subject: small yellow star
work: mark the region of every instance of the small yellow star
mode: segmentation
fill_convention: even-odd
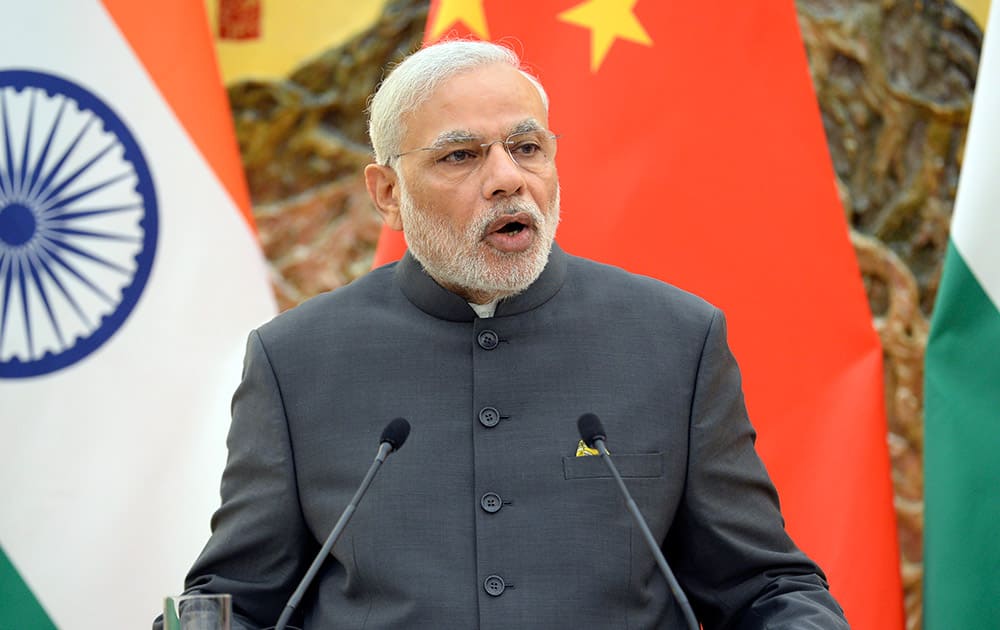
[[[483,6],[483,0],[440,0],[433,25],[430,31],[429,41],[435,41],[451,27],[458,22],[462,22],[479,38],[485,40],[489,39],[488,29]]]
[[[558,15],[560,20],[590,29],[592,33],[591,38],[591,71],[597,72],[615,40],[620,38],[648,46],[654,43],[634,13],[634,6],[638,0],[588,0],[577,6]]]

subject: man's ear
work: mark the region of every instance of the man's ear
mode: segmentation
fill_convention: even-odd
[[[385,224],[390,228],[397,231],[402,230],[402,222],[399,210],[399,188],[398,175],[391,167],[377,164],[368,164],[364,171],[367,190],[378,211],[382,217]]]

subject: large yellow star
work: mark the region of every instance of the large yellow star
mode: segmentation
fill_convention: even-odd
[[[638,0],[588,0],[579,5],[558,15],[559,19],[591,30],[591,71],[597,72],[615,40],[622,39],[649,46],[654,43],[634,13],[634,6]]]
[[[436,40],[452,26],[458,22],[463,22],[479,39],[489,40],[487,25],[483,5],[483,0],[440,0],[434,22],[430,32],[430,41]]]

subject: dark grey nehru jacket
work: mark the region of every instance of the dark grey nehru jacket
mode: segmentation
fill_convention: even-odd
[[[706,628],[847,628],[818,568],[795,547],[784,531],[776,494],[754,449],[754,432],[746,417],[738,369],[727,346],[724,316],[705,301],[660,282],[568,255],[555,247],[543,275],[524,294],[500,302],[494,318],[480,319],[462,299],[437,285],[411,256],[279,316],[250,335],[242,383],[235,394],[221,507],[213,519],[213,535],[187,577],[188,590],[232,593],[239,626],[270,627],[355,490],[373,458],[381,429],[392,417],[405,416],[413,426],[407,445],[387,461],[301,606],[299,623],[310,629],[643,629],[683,627],[683,618],[606,469],[598,457],[577,457],[577,417],[596,412],[607,428],[609,449]]]

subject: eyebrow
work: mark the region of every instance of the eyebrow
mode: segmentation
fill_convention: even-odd
[[[455,129],[446,131],[439,134],[435,140],[430,146],[433,148],[441,148],[452,145],[483,141],[483,136],[466,129]],[[543,128],[537,120],[531,118],[519,122],[509,129],[507,135],[543,130]]]
[[[542,131],[544,128],[537,120],[533,119],[527,119],[522,121],[513,127],[508,135],[518,133],[523,133],[533,131]]]
[[[431,146],[434,147],[443,147],[449,145],[459,144],[473,142],[481,138],[470,130],[451,130],[440,133]]]

